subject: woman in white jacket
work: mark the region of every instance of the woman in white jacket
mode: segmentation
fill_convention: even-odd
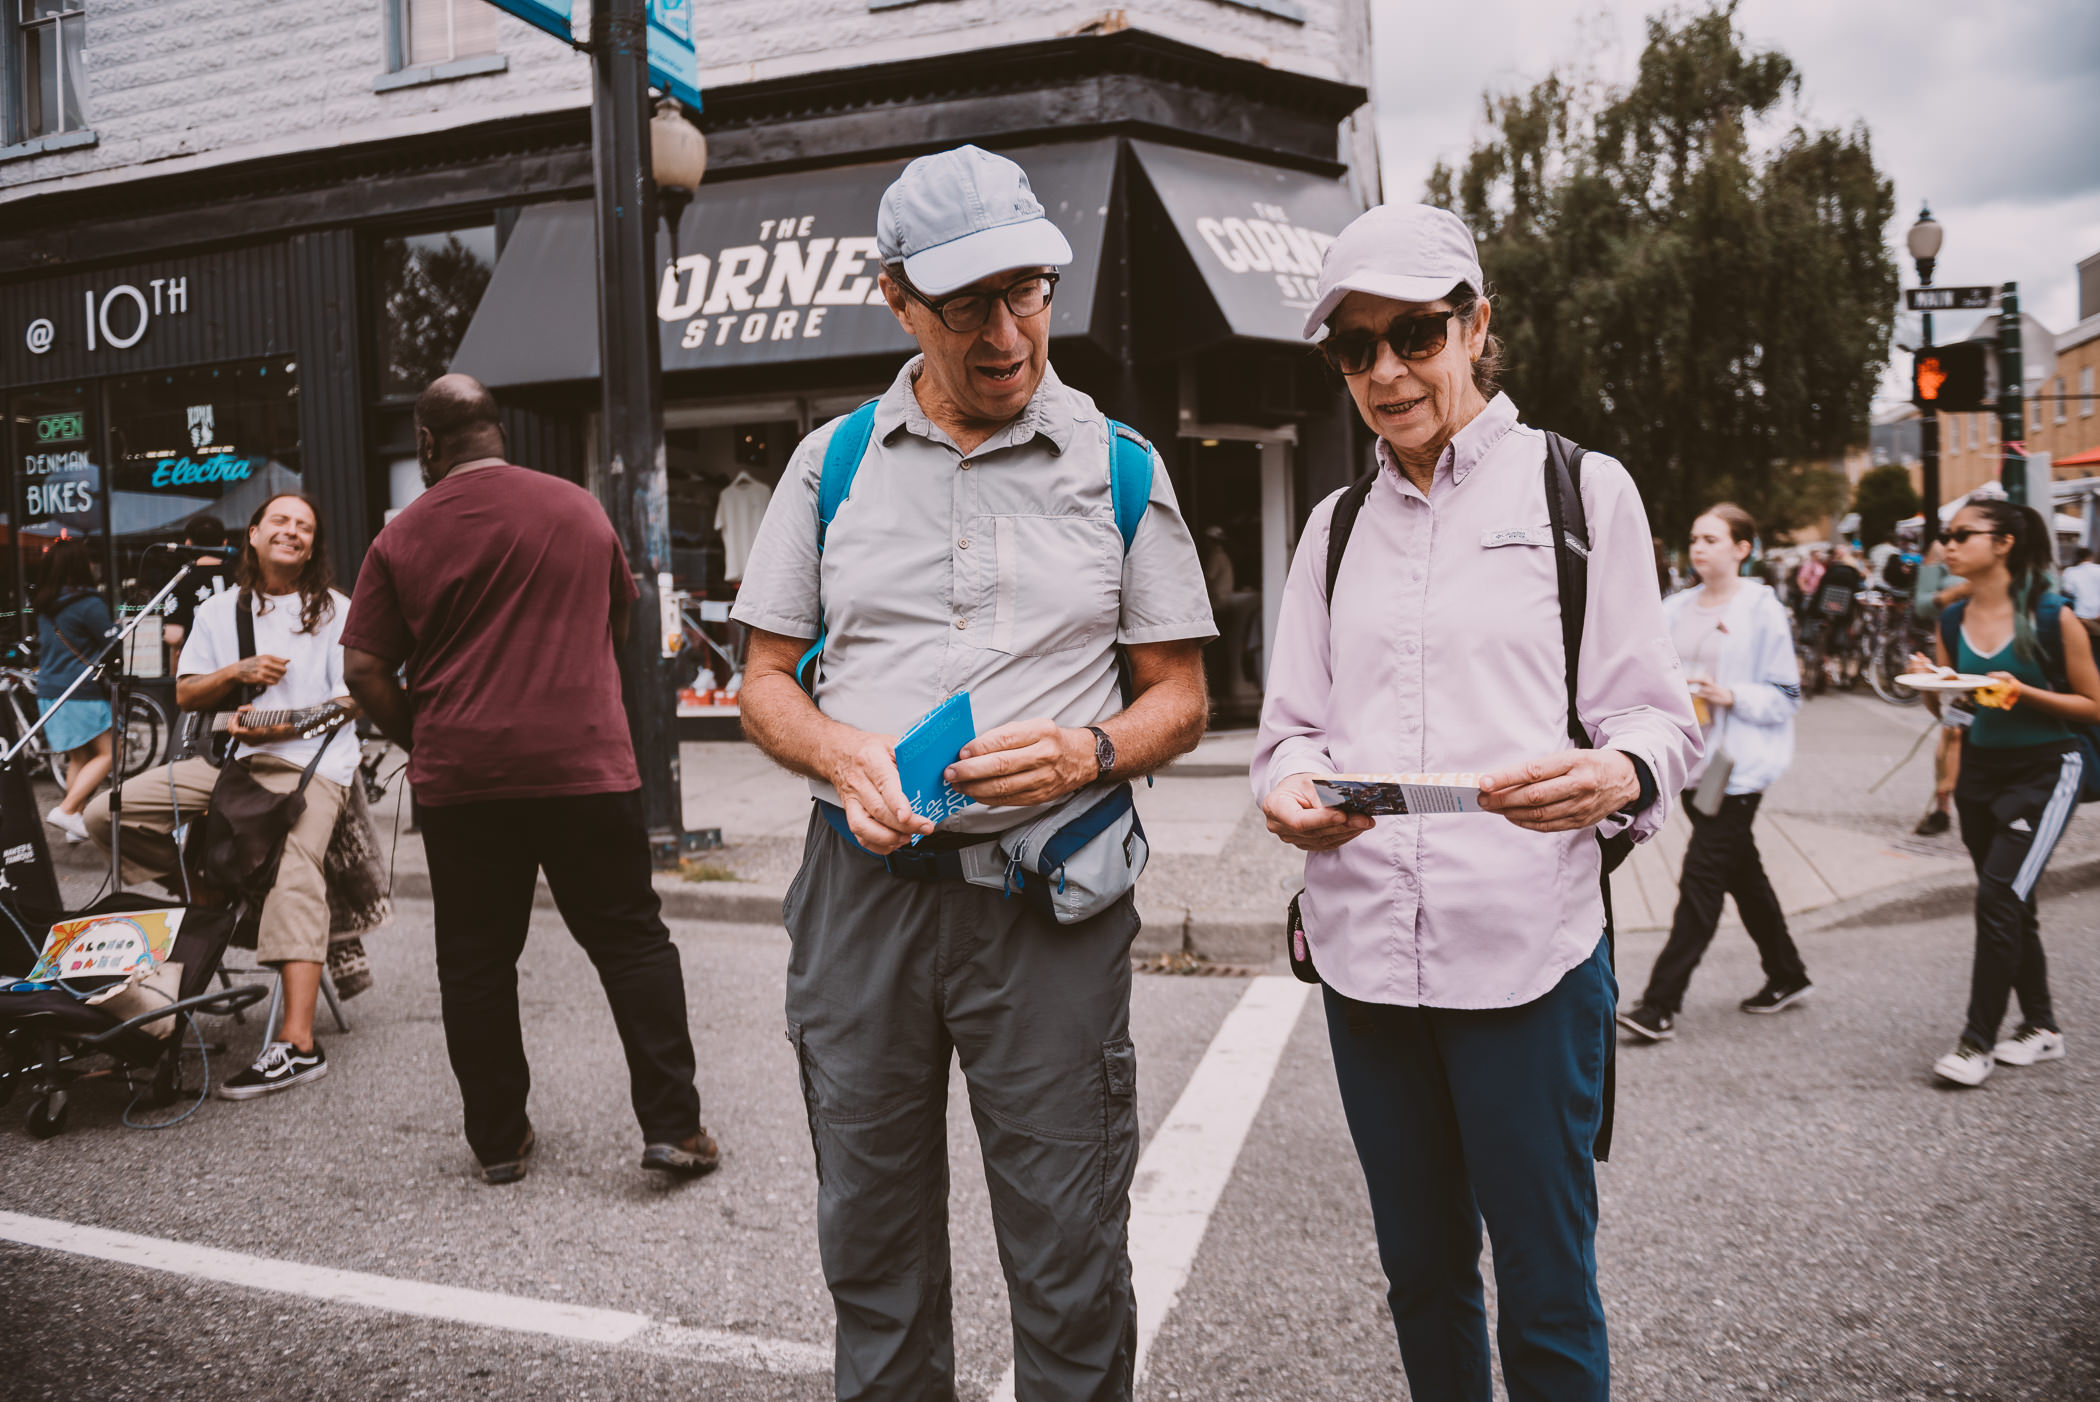
[[[1752,824],[1764,789],[1781,776],[1792,758],[1794,716],[1801,703],[1798,664],[1787,611],[1766,585],[1740,576],[1756,535],[1755,522],[1739,507],[1723,502],[1699,517],[1692,526],[1689,555],[1702,586],[1665,599],[1664,612],[1705,734],[1704,758],[1688,777],[1684,805],[1693,827],[1682,870],[1671,932],[1640,1001],[1617,1021],[1640,1039],[1659,1041],[1674,1037],[1674,1021],[1694,970],[1714,936],[1726,896],[1733,896],[1746,929],[1758,948],[1767,980],[1762,990],[1738,1004],[1745,1013],[1771,1014],[1801,1003],[1812,987],[1756,847]],[[1724,766],[1708,789],[1726,783],[1717,809],[1706,813],[1693,801],[1709,769]]]

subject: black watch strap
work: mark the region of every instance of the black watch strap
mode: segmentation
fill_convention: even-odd
[[[1113,742],[1106,732],[1098,726],[1084,726],[1094,737],[1098,770],[1101,777],[1106,777],[1113,771],[1116,760],[1116,754]]]

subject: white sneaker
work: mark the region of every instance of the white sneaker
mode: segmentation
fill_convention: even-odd
[[[1966,1042],[1960,1042],[1954,1050],[1940,1058],[1933,1066],[1933,1073],[1944,1081],[1967,1087],[1973,1087],[1981,1084],[1990,1074],[1993,1068],[1993,1053],[1979,1049]]]
[[[2042,1061],[2061,1059],[2065,1056],[2064,1039],[2059,1032],[2023,1025],[2012,1038],[2000,1041],[1994,1049],[1993,1055],[1996,1062],[2016,1066],[2029,1066]]]
[[[79,843],[87,841],[89,836],[82,815],[66,813],[62,808],[56,806],[44,815],[45,821],[65,835],[68,843]]]

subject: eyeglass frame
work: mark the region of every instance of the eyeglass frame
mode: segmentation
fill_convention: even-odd
[[[1941,535],[1942,541],[1959,545],[1966,544],[1967,540],[1976,536],[2011,536],[2011,532],[1987,528],[1961,528],[1945,530]]]
[[[1455,307],[1440,313],[1429,313],[1395,318],[1381,331],[1367,333],[1371,339],[1371,359],[1360,369],[1350,372],[1339,363],[1331,347],[1336,338],[1350,333],[1332,333],[1317,347],[1327,364],[1337,373],[1347,378],[1369,373],[1376,367],[1378,356],[1377,346],[1381,343],[1392,347],[1396,356],[1411,363],[1429,360],[1442,353],[1449,343],[1448,321],[1462,313]],[[1443,338],[1434,348],[1417,355],[1407,355],[1392,340],[1393,329],[1404,323],[1410,327],[1432,321],[1443,322]]]
[[[1053,269],[1027,275],[1016,280],[997,292],[979,291],[961,291],[936,299],[928,297],[911,284],[899,271],[892,271],[890,275],[893,281],[910,296],[928,308],[948,331],[958,334],[967,334],[981,329],[989,321],[991,313],[990,301],[995,298],[1006,305],[1008,312],[1018,321],[1031,320],[1047,311],[1053,300],[1060,273]],[[959,301],[986,298],[985,319],[973,326],[957,327],[949,323],[946,316],[946,308]],[[1034,281],[1046,281],[1048,286],[1042,307],[1031,313],[1022,313],[1013,306],[1011,299],[1014,291],[1026,284]]]

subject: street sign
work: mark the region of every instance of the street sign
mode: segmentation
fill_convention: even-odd
[[[692,0],[647,0],[647,46],[651,81],[696,112],[703,106],[698,85],[697,57],[692,38]],[[576,33],[577,22],[589,20],[588,0],[490,0],[491,4],[568,44],[582,44],[588,36]]]
[[[1993,286],[1967,286],[1963,287],[1935,287],[1905,289],[1906,309],[1914,311],[1985,310],[1995,305],[1999,290]]]

